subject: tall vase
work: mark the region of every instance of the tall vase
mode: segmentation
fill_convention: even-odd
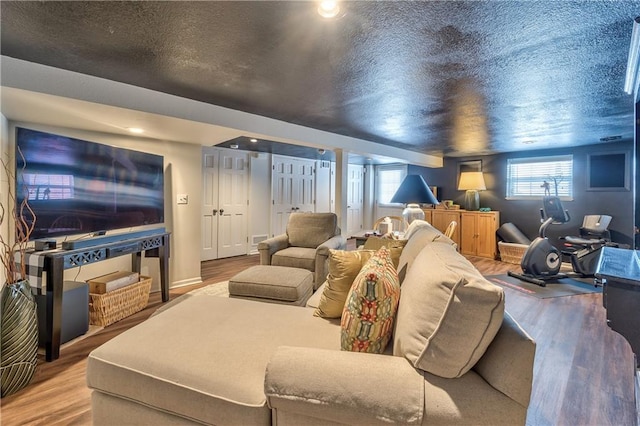
[[[27,279],[18,282],[5,285],[1,293],[0,332],[1,336],[0,357],[1,383],[1,397],[15,393],[29,384],[35,372],[37,364],[38,335],[37,312],[36,302]]]

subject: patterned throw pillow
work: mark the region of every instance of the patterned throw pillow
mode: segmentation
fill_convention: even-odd
[[[342,316],[341,325],[341,350],[374,353],[383,353],[391,337],[393,330],[393,324],[400,296],[400,288],[397,274],[390,255],[390,250],[384,246],[367,261],[354,281],[347,297]]]

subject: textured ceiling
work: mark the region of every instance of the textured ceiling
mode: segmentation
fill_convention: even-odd
[[[640,15],[640,2],[617,1],[515,1],[343,2],[341,16],[330,21],[317,16],[315,2],[230,2],[1,2],[1,55],[88,74],[323,130],[420,152],[453,156],[599,143],[602,138],[633,139],[633,99],[622,91],[633,18]]]

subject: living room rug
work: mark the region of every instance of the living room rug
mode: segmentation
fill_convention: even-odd
[[[158,308],[151,316],[153,316],[165,310],[170,308],[176,304],[181,302],[191,297],[196,296],[204,296],[227,297],[229,296],[228,285],[228,281],[223,281],[216,283],[207,285],[203,287],[193,290],[178,297],[172,300],[166,304]]]
[[[485,276],[486,279],[493,283],[506,288],[510,288],[519,292],[542,299],[546,298],[550,298],[602,292],[602,287],[595,287],[592,282],[592,279],[585,279],[583,281],[569,277],[553,281],[548,281],[545,287],[523,281],[505,274],[495,275]]]

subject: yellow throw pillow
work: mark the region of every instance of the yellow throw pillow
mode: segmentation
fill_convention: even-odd
[[[385,238],[369,237],[363,246],[363,250],[377,250],[384,246],[391,248],[399,248],[401,251],[396,251],[398,254],[398,258],[403,247],[407,244],[407,240],[397,240]],[[391,252],[392,258],[394,258],[394,251]],[[394,262],[397,268],[398,262]]]
[[[336,250],[330,250],[328,261],[328,271],[327,282],[319,303],[314,313],[315,316],[326,318],[340,318],[342,314],[347,295],[351,287],[354,280],[366,262],[375,252],[370,250],[358,250],[354,251]]]
[[[383,353],[392,335],[394,320],[400,297],[400,287],[397,273],[391,259],[390,249],[382,247],[367,261],[354,281],[347,297],[343,312],[341,323],[341,350],[373,353]]]
[[[353,282],[363,266],[375,252],[375,250],[358,250],[354,251],[336,250],[330,250],[328,261],[328,273],[326,285],[314,314],[314,316],[325,318],[341,318],[346,299]],[[407,241],[397,240],[384,240],[396,244],[390,251],[392,261],[395,268],[397,268],[402,250]]]

